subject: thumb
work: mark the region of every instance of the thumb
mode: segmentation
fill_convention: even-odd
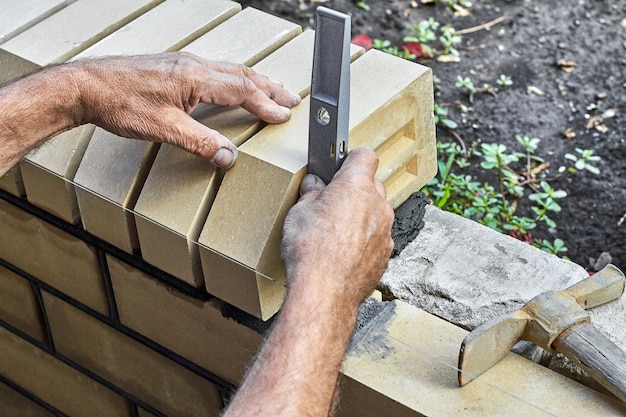
[[[322,179],[317,176],[313,174],[307,174],[301,181],[299,190],[300,196],[299,201],[314,200],[317,196],[326,186]]]
[[[201,157],[209,161],[217,167],[227,169],[231,167],[237,159],[238,153],[237,147],[233,144],[224,136],[218,132],[200,123],[183,111],[176,109],[172,125],[173,131],[171,135],[163,138],[163,141],[184,149],[193,154]]]

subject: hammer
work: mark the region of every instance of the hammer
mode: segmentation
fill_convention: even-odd
[[[586,310],[619,298],[623,294],[626,280],[623,273],[616,266],[608,265],[602,270],[562,291],[545,292],[532,299],[521,309],[502,317],[497,317],[478,326],[465,337],[460,349],[458,378],[460,386],[465,385],[489,369],[507,355],[511,348],[520,340],[527,340],[552,353],[560,352],[587,372],[597,381],[620,400],[626,403],[626,354],[595,328],[591,324],[589,315]]]

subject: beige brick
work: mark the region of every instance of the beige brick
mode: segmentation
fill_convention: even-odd
[[[72,0],[23,0],[21,1],[15,1],[7,2],[2,5],[2,14],[0,14],[0,45],[25,30],[50,16],[72,2]]]
[[[207,2],[203,0],[184,1],[180,0],[170,0],[155,7],[73,58],[78,59],[111,55],[126,55],[156,53],[178,49],[217,25],[241,9],[240,4],[225,0]],[[27,155],[21,165],[27,195],[30,201],[69,222],[74,223],[79,222],[79,215],[74,188],[72,182],[95,126],[88,125],[76,128],[63,134]]]
[[[232,16],[242,9],[240,4],[227,0],[169,0],[160,4],[78,55],[73,59],[78,59],[96,56],[148,54],[178,50]]]
[[[182,294],[166,286],[128,265],[109,256],[108,263],[120,319],[123,324],[234,384],[238,384],[262,341],[262,336],[254,330],[239,324],[233,320],[222,316],[218,303],[211,301],[201,301]]]
[[[385,415],[420,416],[519,416],[576,415],[595,416],[622,415],[626,410],[626,405],[555,373],[550,370],[512,353],[477,380],[462,388],[458,387],[456,368],[460,345],[467,332],[447,322],[403,302],[396,301],[371,322],[353,344],[344,361],[342,372],[346,378],[340,416],[376,416]],[[393,410],[390,414],[382,410]]]
[[[123,26],[156,5],[163,0],[84,0],[57,2],[56,6],[52,7],[53,2],[45,0],[33,6],[33,0],[25,2],[13,2],[17,6],[11,6],[10,10],[15,10],[18,14],[26,12],[32,15],[33,11],[48,5],[50,10],[44,14],[50,15],[33,26],[0,45],[0,85],[11,80],[33,72],[49,64],[64,62]],[[19,196],[24,196],[24,187],[21,181],[20,166],[16,165],[8,174],[0,178],[0,188]],[[5,19],[4,8],[1,19]],[[7,18],[14,13],[6,13]],[[69,3],[68,7],[61,7]]]
[[[256,9],[248,7],[213,30],[191,43],[182,50],[216,61],[235,62],[251,66],[301,32],[300,26]]]
[[[168,145],[162,145],[147,178],[135,207],[137,230],[142,255],[146,261],[195,286],[202,285],[203,279],[197,247],[193,242],[197,240],[220,182],[222,173],[206,161],[178,148]],[[239,63],[251,64],[291,39],[300,31],[301,27],[249,7],[217,27],[184,49],[211,60],[226,60]],[[219,109],[215,106],[205,106],[204,116],[199,116],[201,123],[212,123],[215,119],[205,114],[219,115],[221,125],[208,124],[211,128],[219,130],[235,143],[239,144],[252,135],[258,120],[246,112],[230,112],[226,109]],[[223,131],[219,128],[228,125],[245,126],[245,132]],[[215,45],[229,45],[229,48],[215,48]],[[232,39],[246,39],[246,43]],[[223,51],[229,52],[226,56]]]
[[[18,164],[16,164],[6,173],[2,176],[0,176],[0,189],[4,190],[18,197],[22,197],[25,196],[25,191],[24,186],[22,180],[22,175]]]
[[[88,244],[25,212],[5,201],[0,199],[0,258],[12,264],[99,312],[108,315],[108,307],[104,285],[96,252]]]
[[[54,415],[33,401],[7,385],[0,382],[0,409],[4,416],[37,417],[54,417]]]
[[[78,0],[25,31],[14,37],[0,46],[0,62],[2,62],[2,71],[0,77],[0,84],[13,78],[50,64],[63,62],[74,56],[158,4],[160,0]]]
[[[138,248],[137,232],[134,219],[131,214],[156,153],[157,145],[142,142],[128,141],[96,128],[75,178],[76,183],[80,186],[77,190],[78,202],[84,227],[90,232],[128,252],[135,252]],[[232,62],[246,63],[253,62],[289,40],[300,30],[298,26],[254,9],[246,9],[215,28],[189,46],[196,45],[189,50],[208,59],[226,59]],[[170,158],[176,158],[175,154],[183,151],[164,145],[159,153],[163,154],[160,158],[169,163]],[[194,278],[193,273],[188,267],[184,275],[191,284],[198,285],[202,282],[201,277]],[[205,176],[196,176],[206,180],[205,187],[210,187],[214,170],[206,164],[201,164],[210,169]],[[188,253],[186,239],[175,239],[178,243],[178,253]],[[212,47],[205,50],[200,49],[208,40]],[[160,184],[159,188],[169,194],[172,190]],[[247,40],[245,42],[233,42],[234,38]],[[245,47],[230,47],[234,44],[245,44]],[[222,55],[221,50],[230,51],[227,55]],[[186,154],[182,154],[190,159],[196,158]],[[151,218],[147,213],[141,213],[146,217]],[[228,46],[216,48],[215,45]],[[185,235],[186,231],[179,233]],[[152,260],[160,258],[156,256]]]
[[[203,284],[203,279],[196,242],[205,221],[221,180],[221,173],[204,160],[179,149],[169,146],[162,146],[152,167],[135,208],[137,228],[142,254],[146,261],[193,285]],[[289,91],[306,94],[311,77],[311,63],[314,35],[312,31],[307,31],[298,36],[254,66],[255,70],[274,79],[280,79]],[[219,131],[238,146],[260,129],[262,122],[240,107],[226,108],[208,106],[202,111],[193,115],[202,123]],[[353,56],[357,56],[363,51],[359,48],[353,48]]]
[[[280,256],[280,243],[284,216],[297,199],[299,183],[306,171],[308,144],[308,119],[309,103],[306,98],[299,106],[293,109],[291,120],[284,124],[267,126],[241,147],[237,164],[226,173],[199,239],[201,260],[208,292],[258,317],[266,319],[272,316],[280,306],[285,291],[280,289],[284,280],[284,270]],[[395,208],[431,178],[436,171],[436,158],[434,124],[431,108],[433,104],[431,73],[427,68],[377,51],[370,51],[351,65],[350,147],[367,146],[376,149],[381,161],[377,175],[385,184],[388,199]],[[239,265],[220,255],[234,259]]]
[[[0,373],[18,385],[64,413],[73,416],[94,416],[94,409],[102,416],[130,416],[130,408],[127,401],[115,393],[67,365],[40,349],[0,327]]]
[[[61,134],[50,140],[40,147],[32,151],[23,158],[20,164],[24,186],[29,202],[49,212],[70,223],[79,223],[79,213],[74,184],[71,182],[74,178],[76,171],[95,128],[93,125],[84,125]]]
[[[73,360],[142,401],[170,416],[217,416],[221,408],[221,397],[215,385],[158,353],[48,293],[44,292],[43,297],[57,351]]]
[[[100,128],[96,128],[83,157],[74,179],[81,218],[85,230],[95,235],[127,252],[132,253],[138,249],[138,244],[134,219],[129,209],[133,209],[139,191],[146,177],[148,167],[152,164],[159,144],[136,140],[131,140],[115,135]]]
[[[139,407],[138,406],[137,412],[137,416],[140,417],[155,417],[154,414],[151,413]]]
[[[0,319],[1,319],[39,341],[45,343],[46,339],[43,321],[39,305],[29,281],[24,278],[5,268],[0,265]]]

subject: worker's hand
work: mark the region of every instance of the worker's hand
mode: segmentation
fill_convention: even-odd
[[[373,291],[385,270],[393,247],[391,228],[394,217],[393,210],[386,200],[383,184],[374,177],[378,164],[378,159],[374,151],[364,148],[357,148],[349,154],[342,167],[327,187],[317,176],[308,175],[303,179],[300,189],[301,196],[299,202],[290,210],[284,224],[282,254],[287,270],[288,288],[321,288],[324,293],[353,308]]]
[[[204,158],[223,168],[230,167],[236,158],[237,149],[226,137],[196,121],[189,115],[200,102],[226,106],[239,105],[268,123],[279,123],[290,119],[290,108],[300,103],[300,97],[285,90],[280,83],[271,80],[242,65],[211,62],[191,54],[178,52],[150,56],[118,57],[80,61],[74,64],[78,69],[75,80],[80,92],[82,107],[79,123],[93,123],[120,136],[174,144]]]

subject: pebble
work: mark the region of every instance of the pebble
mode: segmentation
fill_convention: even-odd
[[[591,258],[590,259],[590,263],[592,267],[595,271],[599,271],[605,267],[613,261],[611,254],[608,252],[602,252],[597,259]]]

